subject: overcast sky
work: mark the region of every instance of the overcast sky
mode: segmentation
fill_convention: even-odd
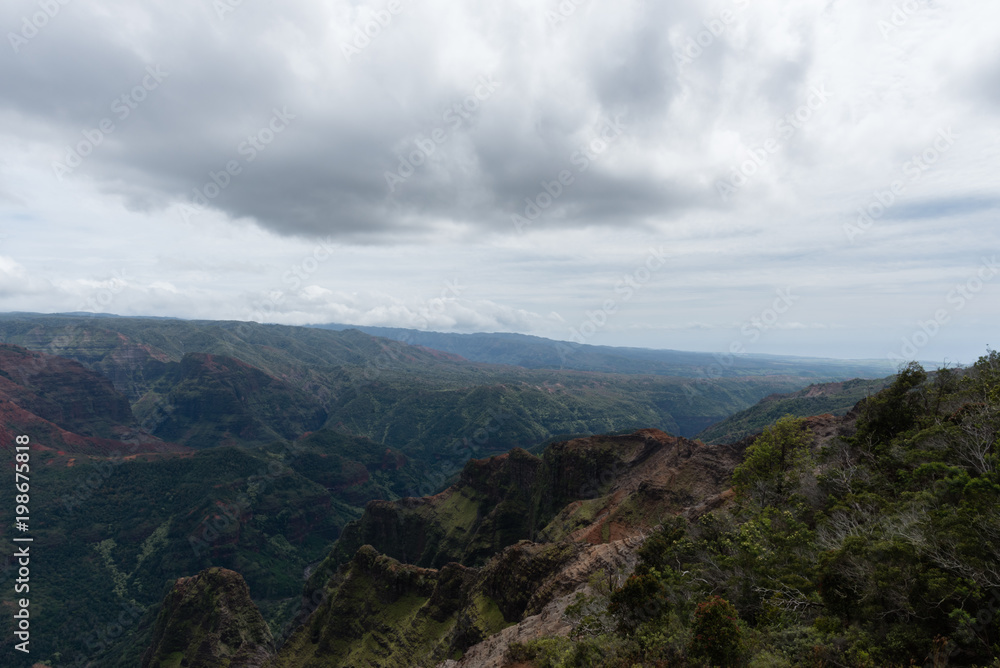
[[[602,344],[844,357],[900,357],[968,363],[1000,342],[1000,231],[1000,5],[992,0],[752,0],[688,1],[532,0],[495,2],[255,0],[5,0],[0,12],[0,311],[85,311],[302,324],[332,322],[455,331],[512,331]]]

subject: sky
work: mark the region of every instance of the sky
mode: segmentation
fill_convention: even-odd
[[[108,313],[302,324],[334,322],[456,332],[509,331],[587,343],[675,349],[969,363],[1000,342],[1000,231],[1000,3],[974,0],[735,0],[703,1],[517,0],[486,3],[398,0],[147,0],[5,0],[0,12],[0,311]]]

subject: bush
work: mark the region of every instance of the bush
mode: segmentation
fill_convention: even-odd
[[[743,631],[736,609],[732,604],[718,596],[714,596],[696,607],[690,651],[691,658],[705,660],[711,665],[726,668],[738,665],[742,654],[741,647],[743,636]]]

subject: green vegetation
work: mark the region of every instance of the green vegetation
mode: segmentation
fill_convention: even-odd
[[[801,421],[790,416],[781,419],[772,426],[766,428],[747,449],[744,461],[735,468],[732,477],[734,491],[741,498],[749,499],[763,507],[785,505],[788,501],[788,493],[812,464],[809,449],[810,438]]]
[[[1000,666],[1000,575],[1000,439],[1000,355],[992,350],[967,371],[941,371],[930,378],[916,363],[903,368],[889,388],[861,404],[854,432],[816,442],[795,418],[781,419],[748,447],[744,462],[735,470],[736,503],[692,521],[677,517],[643,543],[635,572],[621,584],[595,588],[567,612],[577,622],[571,639],[542,639],[514,647],[509,656],[541,666],[848,666],[854,668],[893,668],[907,666]]]
[[[470,591],[475,573],[454,564],[439,571],[403,564],[365,547],[324,585],[315,614],[287,640],[274,664],[274,668],[297,668],[304,665],[395,666],[431,665],[466,648],[508,625],[495,602],[485,593]]]
[[[322,560],[346,523],[358,517],[364,504],[371,499],[396,499],[419,480],[420,471],[399,455],[364,439],[322,430],[292,444],[277,442],[256,450],[231,447],[208,448],[188,456],[136,458],[77,457],[74,467],[43,466],[39,457],[32,498],[34,550],[31,567],[46,575],[31,584],[31,602],[59,634],[40,633],[32,643],[33,655],[49,659],[58,651],[63,659],[53,665],[83,665],[83,658],[101,658],[101,665],[114,665],[106,652],[122,650],[122,640],[133,635],[127,656],[134,660],[148,642],[152,619],[139,623],[145,610],[151,614],[163,597],[163,586],[179,577],[192,575],[212,566],[240,572],[274,630],[290,617],[301,592],[305,568]],[[0,599],[8,602],[14,595],[12,581],[16,571],[10,568],[0,573],[5,583]],[[0,654],[0,664],[15,665],[11,647],[8,643]],[[1,623],[7,633],[11,620]],[[124,659],[121,666],[136,665]]]
[[[894,381],[895,375],[886,378],[873,380],[857,379],[847,381],[812,385],[792,393],[771,395],[751,407],[736,413],[700,432],[696,437],[710,444],[732,443],[760,432],[766,427],[786,415],[797,417],[808,417],[827,413],[840,416],[847,414],[856,404],[890,385]]]
[[[487,333],[459,334],[374,326],[350,326],[331,324],[316,327],[335,330],[355,329],[372,335],[460,355],[468,360],[493,364],[515,365],[531,369],[567,369],[606,373],[678,376],[698,379],[776,375],[796,375],[809,378],[838,376],[848,378],[881,377],[894,371],[893,363],[885,360],[843,360],[761,355],[745,355],[724,357],[717,354],[655,349],[614,347],[563,342],[527,335],[508,333]]]
[[[175,583],[165,600],[152,631],[152,639],[141,661],[142,668],[223,668],[248,666],[249,660],[273,652],[273,640],[270,632],[250,598],[248,588],[238,574],[218,568],[211,568],[191,578],[183,578]]]
[[[651,427],[688,437],[773,393],[796,390],[811,382],[849,378],[859,374],[881,373],[876,366],[839,366],[812,360],[736,364],[747,373],[710,380],[703,376],[711,355],[675,353],[679,360],[656,372],[645,357],[658,351],[636,350],[632,361],[601,352],[608,360],[586,371],[473,363],[442,353],[364,334],[356,330],[340,331],[250,323],[191,321],[167,319],[21,315],[0,315],[0,341],[74,359],[110,379],[129,400],[137,417],[154,435],[200,447],[218,444],[261,444],[277,438],[290,438],[322,426],[349,431],[428,462],[439,462],[463,443],[466,460],[470,450],[478,457],[533,446],[555,435],[608,433]],[[553,350],[556,344],[538,339]],[[656,375],[674,370],[677,375]]]
[[[346,526],[328,560],[332,568],[351,559],[361,546],[370,545],[383,554],[419,566],[438,568],[452,561],[468,566],[481,566],[506,547],[523,540],[555,543],[591,521],[608,504],[603,487],[630,468],[627,462],[647,445],[641,434],[595,437],[553,444],[539,458],[519,448],[490,459],[467,462],[457,483],[435,497],[368,504],[362,517]],[[615,509],[614,519],[622,521],[643,511],[632,502]],[[610,526],[604,525],[604,542],[609,539]],[[630,524],[638,526],[645,524],[638,516]]]
[[[1,373],[7,414],[33,417],[32,528],[33,611],[51,630],[33,637],[32,658],[55,666],[135,666],[153,644],[161,665],[184,664],[191,643],[209,642],[222,657],[240,644],[197,634],[159,604],[177,580],[222,567],[239,573],[267,631],[276,639],[300,608],[300,594],[323,593],[332,603],[315,624],[347,624],[350,639],[321,631],[324,650],[350,663],[405,661],[401,657],[452,657],[535,609],[538,584],[577,554],[566,536],[608,512],[588,540],[604,542],[693,500],[687,478],[672,479],[669,488],[641,487],[613,508],[602,494],[624,458],[649,445],[624,436],[595,437],[585,449],[560,442],[536,456],[524,450],[564,433],[613,433],[648,427],[689,434],[769,394],[802,387],[804,375],[728,377],[707,383],[669,376],[505,367],[470,362],[362,334],[239,323],[200,323],[155,319],[7,316],[0,318],[0,339],[78,360],[25,376]],[[819,658],[832,664],[894,666],[932,651],[950,652],[952,663],[985,664],[998,642],[996,624],[981,622],[978,614],[1000,598],[997,575],[997,359],[993,352],[967,373],[904,369],[890,388],[863,403],[856,433],[816,449],[796,420],[780,420],[747,449],[747,458],[734,474],[738,500],[695,522],[672,525],[648,539],[634,577],[579,604],[581,624],[573,639],[543,639],[518,649],[541,665],[630,665],[646,661],[731,661],[760,665],[798,665]],[[714,656],[698,645],[699,625],[737,641],[738,652]],[[714,462],[715,485],[731,470],[737,446],[710,453],[687,441],[685,447]],[[0,585],[14,578],[9,527],[0,529]],[[314,635],[293,635],[290,646],[311,657]],[[25,369],[25,352],[10,349],[0,366]],[[215,606],[215,584],[194,599],[202,612]],[[427,499],[402,498],[438,492],[460,475],[459,487]],[[0,664],[17,665],[9,643],[0,648]],[[367,542],[400,561],[359,552]],[[129,456],[128,438],[154,445]],[[505,457],[465,464],[471,458],[509,451]],[[5,584],[0,602],[9,606],[15,593]],[[421,574],[405,562],[441,568]],[[13,621],[8,615],[0,630],[10,636]],[[143,430],[173,442],[166,447]]]

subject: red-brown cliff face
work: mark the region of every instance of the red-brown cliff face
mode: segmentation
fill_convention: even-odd
[[[75,361],[52,355],[30,351],[19,346],[0,344],[0,448],[11,448],[17,435],[28,435],[33,445],[65,455],[113,455],[131,456],[146,453],[185,452],[188,448],[166,443],[142,431],[136,422],[126,398],[114,389],[110,381]]]

